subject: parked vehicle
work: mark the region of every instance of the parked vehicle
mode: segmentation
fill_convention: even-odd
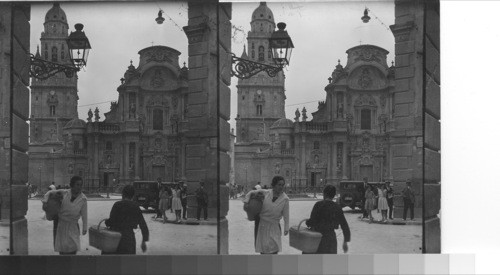
[[[159,195],[160,187],[156,181],[134,181],[133,185],[135,189],[135,194],[133,200],[135,201],[146,210],[150,207],[157,210]],[[178,183],[172,182],[162,182],[161,185],[164,186],[168,186],[172,188]]]

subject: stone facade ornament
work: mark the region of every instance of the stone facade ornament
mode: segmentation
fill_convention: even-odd
[[[165,81],[162,77],[161,70],[157,69],[155,72],[153,77],[150,83],[150,85],[154,88],[159,88],[165,85]]]
[[[87,121],[89,122],[93,122],[92,121],[93,114],[91,109],[89,108]]]
[[[365,94],[361,94],[356,100],[355,102],[355,106],[376,106],[376,102],[374,98],[370,95]]]
[[[95,122],[99,122],[100,118],[99,114],[99,110],[98,107],[96,107],[94,112]]]
[[[307,111],[305,107],[303,107],[302,112],[302,121],[306,121],[307,119],[307,113],[306,115]]]
[[[158,62],[162,62],[166,61],[169,63],[173,63],[172,59],[167,52],[166,52],[161,49],[154,49],[149,51],[144,54],[147,62],[153,61]]]
[[[295,122],[299,122],[300,116],[300,112],[298,107],[295,112]]]
[[[371,87],[373,82],[371,76],[370,78],[370,73],[368,69],[366,68],[365,67],[362,71],[361,75],[358,80],[358,82],[359,86],[363,88],[367,88]]]

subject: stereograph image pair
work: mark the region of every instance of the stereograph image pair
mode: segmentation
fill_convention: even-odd
[[[4,255],[78,255],[343,254],[440,253],[440,144],[439,1],[393,1],[361,2],[170,2],[0,2],[0,54],[3,66],[0,70],[0,140],[0,195],[0,253]]]

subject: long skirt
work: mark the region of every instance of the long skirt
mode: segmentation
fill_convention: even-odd
[[[374,199],[366,199],[365,206],[366,211],[373,211],[371,210],[375,209]]]
[[[62,252],[66,253],[80,251],[80,231],[78,222],[72,222],[66,221],[62,219],[58,219],[58,225],[56,234],[55,245],[55,252]]]
[[[322,237],[317,251],[314,253],[308,253],[304,252],[301,254],[337,254],[337,242],[336,235],[333,231],[333,234],[330,232],[326,234],[322,232]]]
[[[169,203],[167,198],[163,198],[161,199],[160,199],[159,203],[159,207],[160,211],[166,211],[169,207]]]
[[[175,210],[180,210],[182,209],[182,205],[181,200],[180,198],[174,197],[172,200],[172,209]]]
[[[270,253],[281,252],[282,248],[281,241],[281,230],[279,222],[275,222],[263,219],[260,217],[255,247],[255,251],[259,253]]]
[[[136,242],[135,235],[133,230],[129,230],[131,231],[121,231],[122,236],[121,238],[116,252],[106,253],[107,252],[102,252],[103,255],[110,254],[132,254],[132,255],[136,254]]]
[[[389,208],[387,200],[385,197],[379,197],[378,202],[378,209],[381,210],[388,210]]]

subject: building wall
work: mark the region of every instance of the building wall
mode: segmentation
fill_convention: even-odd
[[[400,194],[405,186],[405,180],[411,180],[416,195],[415,214],[417,218],[423,217],[422,208],[423,183],[424,179],[423,170],[423,145],[423,126],[424,62],[423,58],[424,46],[424,1],[404,1],[396,0],[395,24],[390,27],[395,37],[395,70],[394,115],[394,132],[391,136],[391,156],[393,164],[392,171],[395,186],[394,190],[396,194]],[[403,201],[402,196],[396,195],[394,202],[395,210],[394,215],[398,218],[402,217]]]
[[[1,234],[10,240],[9,254],[24,255],[28,254],[27,221],[25,217],[27,210],[27,202],[28,194],[26,184],[28,180],[28,126],[27,122],[29,114],[29,74],[30,60],[28,54],[30,47],[29,41],[30,27],[30,4],[0,3],[0,122],[0,218],[2,222],[0,228]],[[5,235],[5,223],[11,226],[10,234]],[[0,250],[4,252],[6,243],[2,242]]]
[[[441,195],[441,158],[440,151],[441,147],[440,122],[440,33],[439,28],[440,10],[438,1],[426,1],[425,6],[425,35],[424,39],[425,65],[424,106],[424,163],[425,161],[424,173],[424,253],[441,253],[441,237],[440,219],[437,215],[440,213]]]

